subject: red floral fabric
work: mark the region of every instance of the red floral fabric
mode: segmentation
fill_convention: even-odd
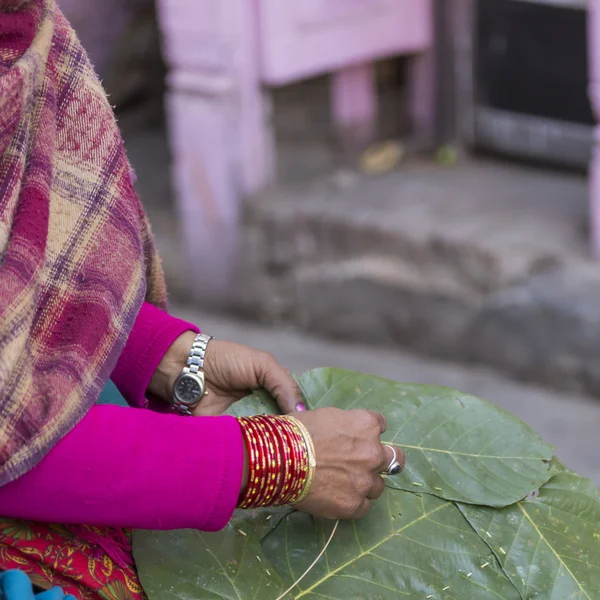
[[[128,532],[102,527],[84,527],[89,534],[81,538],[66,526],[41,524],[0,518],[0,570],[20,569],[29,575],[35,585],[43,589],[59,586],[65,593],[73,595],[77,600],[146,600],[135,569],[130,544],[128,550],[128,565],[115,563],[102,547],[88,541],[87,537],[111,540],[122,538],[124,534],[130,539]]]

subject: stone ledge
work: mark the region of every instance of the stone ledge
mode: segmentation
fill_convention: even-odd
[[[453,171],[431,168],[426,175],[420,165],[381,179],[369,180],[355,176],[355,182],[341,186],[330,179],[302,187],[279,189],[249,204],[245,250],[242,256],[240,309],[265,321],[289,321],[302,329],[337,338],[410,347],[429,355],[460,361],[485,363],[519,378],[600,396],[600,319],[600,266],[588,261],[582,225],[586,212],[586,185],[583,177],[542,172],[492,163],[472,163]]]
[[[525,283],[509,288],[491,296],[479,312],[474,315],[464,337],[464,345],[470,359],[493,365],[524,379],[540,381],[557,387],[587,392],[600,397],[600,268],[580,263],[551,273],[535,276]]]

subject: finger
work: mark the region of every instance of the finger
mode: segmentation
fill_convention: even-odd
[[[381,434],[385,433],[387,426],[387,422],[385,417],[382,413],[375,411],[368,411],[374,418],[376,421],[378,425],[380,430],[380,434]]]
[[[348,518],[352,520],[356,520],[364,518],[370,511],[372,507],[371,501],[369,499],[365,499],[360,505],[358,509]]]
[[[383,444],[384,454],[384,460],[380,466],[378,472],[381,473],[385,473],[387,470],[395,454],[395,460],[399,463],[400,467],[400,472],[404,471],[406,459],[404,451],[397,446],[385,443]]]
[[[195,409],[192,412],[193,416],[197,417],[200,416],[219,416],[225,413],[231,404],[212,404],[205,406],[201,404]]]
[[[367,499],[375,500],[381,497],[385,489],[385,482],[381,476],[374,477],[372,486],[367,495]]]
[[[306,410],[300,388],[290,373],[285,369],[270,355],[263,355],[258,363],[256,377],[259,383],[276,401],[284,414]]]

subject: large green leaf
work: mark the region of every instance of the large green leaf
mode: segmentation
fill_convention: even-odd
[[[597,600],[600,596],[600,493],[592,483],[571,472],[564,472],[556,476],[529,499],[499,510],[482,507],[461,505],[460,509],[476,531],[494,552],[507,575],[519,590],[524,598],[541,598],[551,600]]]
[[[387,439],[405,447],[408,463],[406,475],[388,479],[389,488],[368,517],[358,523],[341,523],[328,551],[287,598],[322,598],[350,600],[400,598],[438,600],[521,599],[555,600],[600,598],[599,566],[600,511],[598,493],[592,484],[565,470],[552,456],[552,451],[531,429],[490,403],[443,388],[403,384],[335,369],[321,369],[304,374],[299,380],[309,405],[379,410],[388,417]],[[320,553],[333,524],[289,511],[238,511],[227,528],[218,533],[182,532],[136,532],[134,551],[142,582],[151,600],[184,599],[274,600],[298,578]],[[237,416],[277,412],[277,405],[262,391],[236,404],[229,413]]]
[[[302,583],[287,596],[288,600],[303,598],[356,599],[436,598],[450,600],[521,600],[519,593],[502,571],[494,555],[462,516],[454,504],[431,496],[388,490],[365,520],[354,523],[341,523],[328,551]],[[168,532],[136,532],[134,539],[135,558],[142,583],[151,600],[174,598],[189,600],[224,598],[228,600],[274,600],[298,579],[319,554],[333,526],[333,522],[313,519],[305,514],[276,511],[253,511],[246,514],[239,512],[223,532],[209,534],[192,531]]]
[[[454,504],[429,495],[421,495],[399,491],[388,491],[363,521],[341,523],[325,555],[287,598],[298,600],[324,598],[335,600],[363,599],[394,600],[400,598],[462,600],[520,600],[520,595],[504,574],[491,551],[464,519]],[[333,527],[333,522],[313,519],[300,513],[293,513],[265,538],[263,545],[267,557],[289,585],[298,580],[322,549]],[[266,600],[272,598],[266,592],[260,596]]]
[[[280,510],[238,511],[225,529],[218,533],[208,534],[193,530],[166,532],[136,531],[133,540],[134,556],[141,581],[151,600],[164,600],[171,598],[182,600],[215,599],[241,600],[248,599],[276,598],[284,589],[282,581],[274,568],[270,566],[264,557],[260,544],[261,539],[291,511],[284,509]]]
[[[365,408],[382,412],[386,417],[388,427],[383,439],[405,448],[407,465],[404,475],[389,480],[389,485],[409,491],[427,492],[446,499],[490,506],[505,506],[520,500],[549,480],[553,473],[551,447],[545,444],[527,425],[489,402],[443,387],[403,384],[380,378],[337,369],[317,369],[307,373],[298,380],[311,407]]]

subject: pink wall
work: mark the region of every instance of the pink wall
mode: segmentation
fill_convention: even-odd
[[[242,199],[258,193],[273,181],[276,152],[269,110],[270,88],[325,73],[332,73],[331,111],[344,140],[347,132],[369,140],[377,114],[376,91],[372,63],[375,59],[404,54],[412,57],[409,77],[411,118],[419,135],[432,129],[434,65],[432,59],[433,23],[432,0],[158,0],[158,7],[169,74],[168,109],[174,183],[181,219],[187,271],[200,299],[223,305],[236,289],[236,266]]]

